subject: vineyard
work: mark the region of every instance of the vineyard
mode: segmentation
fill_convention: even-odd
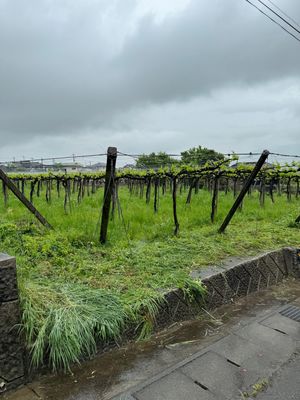
[[[127,188],[130,195],[145,199],[146,204],[150,205],[152,196],[153,211],[158,213],[160,198],[172,193],[173,213],[176,234],[178,233],[179,225],[177,214],[177,192],[186,194],[186,205],[191,204],[192,197],[197,195],[200,189],[209,191],[212,195],[210,217],[213,223],[217,213],[219,193],[223,191],[226,195],[232,191],[234,199],[242,188],[254,167],[240,164],[233,167],[228,165],[233,161],[229,158],[221,161],[209,163],[200,168],[188,166],[183,167],[161,168],[155,171],[124,170],[115,174],[112,179],[111,185],[112,189],[112,207],[110,219],[114,219],[116,210],[120,219],[122,215],[122,206],[120,202],[119,193],[120,188]],[[36,198],[43,198],[50,205],[53,197],[63,198],[63,207],[66,214],[70,213],[76,201],[78,206],[87,197],[92,196],[104,187],[105,179],[105,172],[92,173],[55,174],[51,173],[34,175],[11,175],[11,179],[23,195],[26,194],[32,204]],[[300,194],[300,164],[294,162],[293,164],[265,166],[259,173],[249,188],[247,195],[251,196],[252,191],[259,190],[259,205],[264,207],[266,195],[270,197],[271,201],[275,202],[275,195],[286,196],[287,202],[291,200],[293,195],[297,200]],[[8,200],[8,188],[3,181],[3,197],[4,205],[7,206]]]
[[[155,316],[163,299],[162,291],[177,287],[182,288],[188,297],[203,295],[204,289],[200,283],[191,279],[189,273],[208,264],[216,263],[228,256],[243,256],[286,245],[299,245],[300,239],[299,226],[300,164],[265,164],[254,179],[225,233],[220,235],[218,229],[253,170],[253,165],[239,164],[233,157],[196,167],[177,165],[150,170],[118,169],[109,182],[111,189],[111,206],[109,210],[108,239],[104,246],[99,240],[102,211],[108,192],[105,188],[105,172],[22,174],[11,174],[10,178],[22,194],[27,197],[51,225],[52,229],[43,226],[10,191],[4,182],[0,204],[0,242],[1,250],[17,257],[24,329],[34,365],[49,364],[52,369],[67,368],[83,356],[95,353],[98,341],[116,341],[128,326],[134,326],[136,337],[143,338],[150,334],[155,324]]]

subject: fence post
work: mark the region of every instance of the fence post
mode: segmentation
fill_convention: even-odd
[[[215,176],[214,180],[213,191],[212,201],[211,210],[211,221],[212,223],[215,221],[215,217],[217,212],[218,195],[219,187],[219,177],[220,179],[219,171]]]
[[[173,189],[172,193],[173,207],[173,213],[175,228],[174,232],[175,236],[177,236],[179,231],[179,223],[177,215],[177,205],[176,201],[177,185],[177,180],[176,176],[174,177],[173,178]]]
[[[250,187],[252,183],[262,167],[268,156],[270,154],[268,150],[264,150],[261,155],[250,175],[244,185],[241,191],[235,201],[232,207],[228,213],[221,226],[218,231],[220,233],[224,233],[225,230],[227,226],[230,222],[237,209],[241,203],[243,199]]]
[[[106,167],[105,184],[103,201],[102,214],[101,224],[100,237],[100,241],[103,245],[106,242],[109,217],[111,201],[113,190],[115,178],[115,170],[117,155],[117,147],[109,147],[107,151],[107,160]]]
[[[23,190],[22,191],[22,193],[18,188],[13,182],[5,173],[4,171],[0,169],[0,178],[3,182],[13,193],[27,208],[43,225],[49,229],[53,229],[49,222],[44,218],[34,206],[25,196],[23,193],[24,189],[23,184],[22,186]]]

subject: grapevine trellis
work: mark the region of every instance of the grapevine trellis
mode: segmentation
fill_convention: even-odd
[[[211,194],[211,208],[210,217],[212,222],[216,219],[220,190],[226,194],[232,193],[233,199],[237,197],[253,170],[253,166],[237,163],[232,167],[233,158],[228,158],[220,161],[206,163],[202,166],[173,166],[166,168],[160,168],[156,170],[135,170],[128,169],[116,171],[110,184],[111,190],[111,210],[107,208],[111,218],[114,218],[116,210],[120,210],[119,187],[127,187],[131,195],[135,195],[145,199],[146,204],[150,205],[152,200],[153,211],[157,213],[159,209],[159,197],[170,193],[172,198],[173,208],[172,207],[176,235],[179,230],[179,219],[177,213],[177,193],[186,194],[186,204],[190,204],[200,190],[208,190]],[[107,179],[105,170],[97,172],[64,173],[20,174],[11,174],[10,179],[24,196],[28,193],[30,202],[34,204],[36,198],[44,197],[46,202],[50,204],[55,191],[57,197],[61,198],[65,213],[71,212],[71,202],[75,200],[79,204],[87,197],[95,194],[99,188],[103,188]],[[248,196],[256,189],[259,193],[259,200],[260,206],[264,206],[266,195],[270,197],[271,201],[275,202],[275,193],[280,196],[286,195],[287,201],[291,201],[293,196],[298,199],[300,194],[300,164],[293,162],[292,164],[280,165],[265,164],[259,171],[247,190]],[[2,188],[4,204],[8,205],[8,189],[6,183],[2,180]],[[242,210],[243,204],[242,199],[238,207]],[[105,197],[108,193],[105,188]]]

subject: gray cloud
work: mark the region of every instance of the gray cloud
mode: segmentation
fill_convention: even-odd
[[[193,0],[182,10],[158,21],[153,15],[136,16],[134,0],[111,1],[101,0],[71,1],[45,0],[20,2],[16,0],[0,0],[0,136],[6,152],[23,151],[30,148],[41,152],[42,140],[53,153],[73,145],[76,149],[87,145],[86,137],[93,148],[95,143],[110,144],[114,141],[125,147],[135,146],[146,151],[168,146],[173,148],[205,142],[215,148],[229,146],[242,135],[259,135],[273,136],[285,120],[286,135],[294,146],[299,119],[300,57],[299,44],[243,1],[206,0],[201,2]],[[300,3],[289,0],[283,6],[294,16],[300,15]],[[275,141],[280,146],[285,146],[279,135]],[[209,141],[205,135],[199,137],[199,130],[210,135]],[[247,140],[243,144],[251,145],[251,140]]]
[[[183,100],[190,97],[208,93],[213,89],[238,83],[250,84],[263,82],[289,76],[299,76],[300,53],[299,44],[273,24],[264,19],[244,2],[226,2],[218,0],[204,2],[193,1],[190,6],[183,14],[158,27],[151,18],[144,18],[136,34],[125,46],[121,55],[116,59],[115,64],[119,66],[120,74],[130,77],[125,84],[126,92],[131,88],[131,96],[135,95],[136,99],[154,101],[169,101],[175,98]],[[300,3],[294,9],[296,15],[300,14]]]

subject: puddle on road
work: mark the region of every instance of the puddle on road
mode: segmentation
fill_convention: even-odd
[[[300,297],[300,282],[290,279],[268,291],[263,291],[238,300],[231,304],[223,306],[212,312],[208,313],[204,311],[199,319],[175,324],[153,336],[149,341],[137,343],[130,343],[123,347],[114,349],[106,353],[99,355],[94,359],[73,368],[73,375],[69,374],[56,376],[52,375],[43,376],[29,385],[43,400],[90,400],[101,399],[106,400],[150,377],[199,350],[219,338],[225,336],[234,325],[247,323],[253,319],[259,314],[268,313],[280,305]],[[13,400],[15,397],[8,397]]]

